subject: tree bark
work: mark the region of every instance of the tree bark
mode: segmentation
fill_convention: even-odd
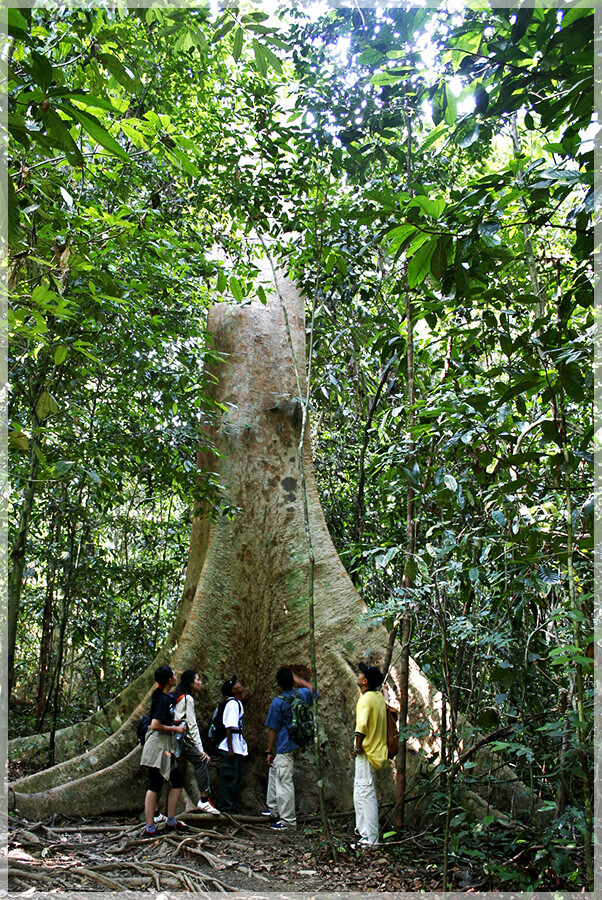
[[[178,673],[189,667],[204,673],[205,691],[200,701],[199,720],[206,722],[220,694],[221,680],[235,672],[252,689],[245,716],[245,733],[250,749],[243,799],[250,803],[263,801],[267,778],[264,722],[269,703],[278,690],[274,675],[280,666],[304,666],[310,660],[309,569],[297,447],[301,429],[294,370],[279,299],[272,295],[266,304],[220,304],[211,309],[207,323],[223,361],[213,366],[214,394],[224,411],[213,422],[210,435],[220,455],[205,461],[220,477],[226,501],[238,510],[235,516],[207,520],[203,549],[193,533],[187,571],[201,571],[195,593],[186,614],[182,632],[162,654]],[[322,746],[325,796],[330,805],[350,807],[353,783],[352,754],[358,661],[383,664],[388,634],[364,620],[365,609],[332,545],[316,490],[309,435],[303,446],[303,465],[307,485],[309,525],[315,562],[315,612],[317,680],[324,736]],[[121,697],[119,729],[91,751],[14,784],[13,802],[23,816],[43,816],[47,810],[83,815],[128,809],[143,802],[143,786],[134,776],[139,755],[133,724],[149,704],[139,685],[132,693],[128,714],[125,709],[126,694]],[[440,702],[432,686],[414,664],[410,666],[410,719],[430,718]],[[305,360],[304,301],[290,281],[283,280],[282,285],[297,360]],[[303,760],[298,803],[301,812],[316,809],[315,774],[310,760]],[[398,693],[398,653],[389,668],[390,685]],[[436,750],[435,722],[432,736],[422,743],[427,753]],[[391,771],[388,788],[394,794]]]

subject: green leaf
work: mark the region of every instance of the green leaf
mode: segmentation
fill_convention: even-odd
[[[432,116],[435,127],[441,124],[444,120],[447,103],[445,85],[442,81],[434,94],[432,100]]]
[[[36,414],[39,420],[43,420],[49,416],[58,413],[59,407],[56,401],[48,391],[44,390],[40,395],[36,404]]]
[[[6,9],[8,28],[9,34],[18,37],[22,39],[27,37],[29,30],[29,22],[22,13],[21,11],[14,7],[9,7]],[[31,17],[31,10],[28,10],[29,18]]]
[[[238,27],[234,37],[233,48],[232,54],[235,61],[238,61],[240,58],[243,46],[244,38],[244,33],[242,27]]]
[[[282,74],[282,64],[279,58],[273,52],[266,44],[262,45],[262,49],[267,61],[272,68],[278,74]]]
[[[60,460],[53,466],[53,477],[60,477],[68,473],[72,468],[76,464],[72,461]]]
[[[255,59],[259,73],[264,77],[267,75],[268,68],[266,56],[264,54],[264,47],[253,37],[252,43]]]
[[[456,479],[452,475],[445,473],[443,480],[445,485],[449,490],[453,492],[457,491],[458,485]]]
[[[78,147],[69,132],[67,125],[50,105],[48,108],[42,111],[42,120],[52,140],[54,145],[64,150],[68,160],[74,165],[78,167],[83,166],[83,157]]]
[[[68,348],[64,346],[59,346],[54,353],[54,365],[60,365],[64,362],[68,355]]]
[[[103,53],[98,53],[96,56],[97,61],[103,65],[115,79],[120,84],[129,92],[134,92],[136,88],[136,82],[126,70],[124,66],[118,58],[111,54]]]
[[[102,146],[113,155],[117,156],[127,162],[131,162],[130,157],[121,146],[101,124],[96,117],[84,112],[71,104],[62,104],[62,109],[68,114],[78,121],[93,140]]]
[[[234,275],[230,277],[229,282],[230,289],[234,298],[237,302],[241,302],[243,298],[243,291],[240,282]]]
[[[413,288],[422,283],[428,274],[430,267],[430,262],[437,245],[438,237],[423,243],[410,259],[407,272],[408,282],[408,287]]]
[[[448,85],[445,85],[445,96],[446,100],[444,113],[445,123],[451,126],[455,123],[457,115],[457,103],[455,95],[452,92]]]
[[[487,110],[489,101],[489,95],[485,88],[480,84],[475,90],[474,98],[475,100],[475,106],[478,113],[485,114]]]
[[[227,278],[223,270],[219,269],[217,277],[217,291],[221,294],[223,294],[226,288],[228,283]]]
[[[437,240],[435,249],[432,256],[430,265],[432,274],[437,280],[441,280],[444,276],[446,272],[448,263],[448,249],[451,244],[451,237],[444,235]]]

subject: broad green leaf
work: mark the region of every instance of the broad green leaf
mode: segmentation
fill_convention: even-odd
[[[432,101],[432,116],[435,126],[438,126],[444,121],[447,103],[445,87],[444,83],[441,81],[433,96]]]
[[[45,56],[34,50],[32,50],[30,55],[32,71],[36,81],[45,95],[53,80],[53,69],[50,60]]]
[[[133,93],[136,88],[136,82],[126,70],[123,64],[118,58],[111,54],[103,53],[96,54],[96,59],[106,68],[119,84],[120,84],[128,91]]]
[[[20,432],[14,431],[9,431],[8,438],[10,448],[17,450],[29,450],[29,440],[27,435],[21,431]]]
[[[418,207],[428,216],[436,220],[440,217],[446,206],[445,200],[441,198],[433,199],[423,196],[418,196],[411,199],[407,204],[406,208]]]
[[[78,121],[93,140],[102,146],[111,153],[126,161],[131,161],[128,155],[117,141],[112,136],[100,123],[95,117],[79,109],[75,106],[63,104],[62,109]]]
[[[446,99],[444,115],[445,121],[450,126],[455,123],[457,115],[457,102],[455,96],[447,83],[445,86],[445,95]]]
[[[237,302],[241,302],[243,298],[243,291],[240,283],[238,279],[234,275],[230,277],[229,282],[230,289],[234,298]]]
[[[63,460],[59,460],[53,467],[53,477],[60,477],[68,473],[72,469],[75,464],[73,461]]]
[[[410,237],[416,236],[417,231],[416,225],[405,224],[394,228],[388,233],[387,238],[390,242],[389,249],[393,255]]]
[[[239,60],[241,55],[244,39],[244,33],[242,27],[238,27],[234,37],[233,48],[232,54],[235,61]]]
[[[451,245],[451,238],[445,235],[438,238],[435,249],[432,256],[430,265],[432,274],[437,280],[441,280],[444,276],[446,272],[448,263],[448,249]]]
[[[54,355],[54,361],[55,365],[60,365],[64,362],[68,355],[68,348],[64,346],[60,346],[55,350]]]
[[[222,295],[228,284],[226,276],[223,270],[219,269],[217,277],[217,291]]]
[[[83,157],[78,147],[70,134],[66,124],[51,105],[41,111],[42,119],[53,144],[64,151],[69,161],[74,165],[78,167],[83,166]]]
[[[449,490],[453,492],[457,491],[458,485],[456,480],[451,474],[445,473],[443,480],[445,485]]]
[[[282,64],[280,60],[267,45],[263,44],[262,49],[267,61],[272,68],[278,74],[282,74]]]
[[[259,73],[264,77],[267,75],[268,68],[267,59],[264,53],[264,47],[258,42],[256,38],[253,38],[252,43],[255,59]]]
[[[6,11],[9,35],[18,35],[20,39],[26,37],[29,31],[29,23],[28,21],[20,10],[14,7],[7,7]],[[31,10],[28,9],[29,17],[31,16]]]
[[[95,96],[89,93],[74,93],[70,92],[66,95],[62,95],[62,99],[67,99],[71,102],[82,104],[86,108],[90,107],[95,108],[99,108],[114,113],[118,110],[116,105],[107,98],[103,98]],[[115,101],[119,106],[118,101]]]
[[[120,121],[120,127],[125,135],[127,136],[134,146],[145,151],[149,149],[149,145],[142,134],[128,122]]]
[[[59,407],[53,396],[45,389],[40,395],[36,404],[36,414],[39,420],[43,420],[49,416],[58,413]]]
[[[424,242],[411,258],[408,264],[407,274],[409,287],[413,288],[422,283],[428,274],[430,267],[431,258],[436,248],[438,237]]]

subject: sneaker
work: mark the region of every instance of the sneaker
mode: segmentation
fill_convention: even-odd
[[[278,820],[270,825],[271,829],[275,830],[276,831],[280,831],[287,830],[288,826],[284,823],[282,821]]]
[[[266,808],[261,811],[260,815],[266,817],[276,818],[271,809],[266,807]]]
[[[169,822],[166,822],[165,827],[165,832],[172,832],[185,833],[190,831],[189,826],[184,823],[185,822],[177,821],[174,825],[170,825]]]
[[[155,825],[165,823],[167,822],[167,816],[164,815],[159,812],[154,817],[154,821]]]
[[[350,844],[351,849],[358,850],[362,850],[374,848],[378,848],[379,841],[371,842],[364,838],[360,838],[358,842]]]
[[[149,838],[152,837],[159,837],[160,834],[156,827],[151,830],[148,829],[148,827],[145,827],[144,832],[144,836]]]
[[[220,815],[220,812],[213,804],[210,799],[204,801],[200,799],[197,804],[197,807],[199,811],[216,815]]]

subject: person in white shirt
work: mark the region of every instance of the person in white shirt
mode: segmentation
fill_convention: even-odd
[[[241,697],[248,693],[235,675],[222,684],[222,695],[228,698],[224,706],[222,719],[225,730],[225,735],[218,748],[222,757],[219,780],[216,795],[216,804],[220,811],[232,813],[236,811],[244,777],[243,760],[248,754],[247,744],[243,736],[244,709]]]
[[[209,770],[210,756],[205,752],[199,730],[196,718],[194,695],[201,691],[202,683],[198,673],[193,670],[187,670],[182,673],[179,684],[173,694],[175,716],[186,724],[186,731],[179,743],[180,749],[180,758],[185,760],[193,766],[196,782],[200,796],[197,803],[193,797],[190,798],[196,803],[198,809],[203,812],[219,815],[219,811],[210,800],[210,775]]]

